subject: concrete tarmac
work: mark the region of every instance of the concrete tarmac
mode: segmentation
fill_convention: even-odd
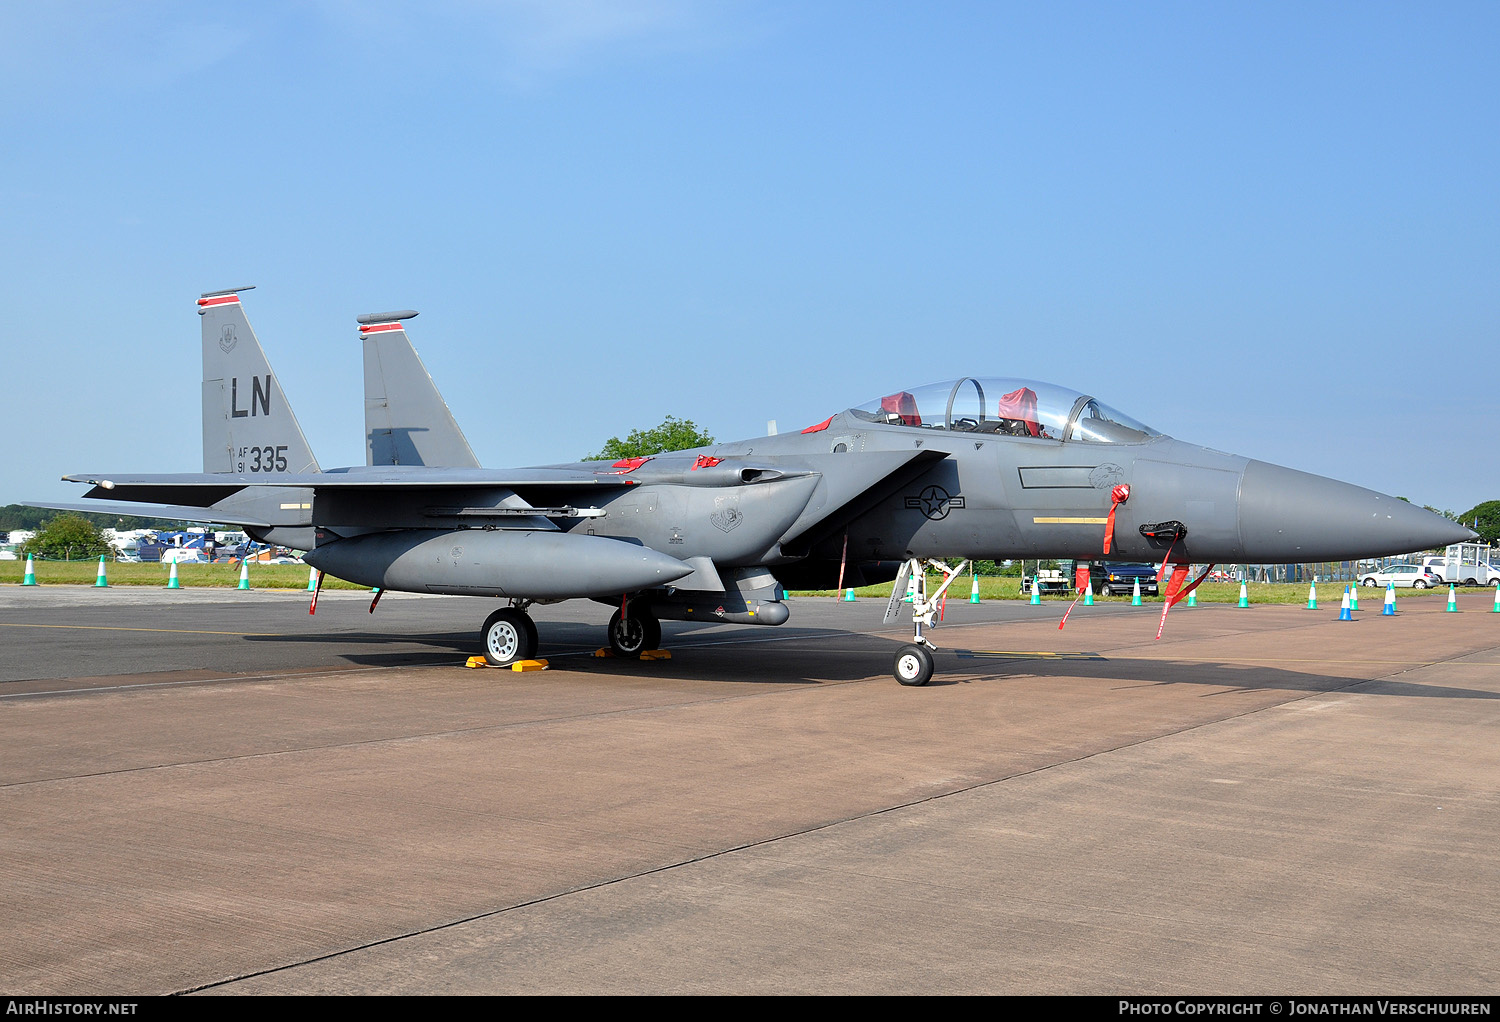
[[[592,659],[608,608],[578,603],[536,609],[550,671],[462,670],[484,603],[390,596],[371,617],[360,594],[325,594],[314,619],[298,595],[1,589],[0,742],[0,988],[10,993],[913,993],[1490,994],[1500,991],[1500,620],[1488,596],[1403,601],[1395,619],[1371,602],[1352,624],[1300,607],[1177,607],[1156,643],[1158,607],[1079,607],[1060,632],[1061,604],[950,604],[933,685],[903,689],[888,673],[905,629],[881,627],[879,604],[796,599],[789,625],[774,629],[664,625],[673,660],[650,663]]]

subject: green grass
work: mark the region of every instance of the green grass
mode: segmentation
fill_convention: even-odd
[[[86,561],[37,561],[35,566],[38,585],[93,585],[97,576],[98,560]],[[106,562],[107,579],[111,586],[166,586],[169,574],[167,564]],[[305,590],[309,571],[305,565],[252,565],[249,570],[251,588]],[[179,564],[179,581],[183,588],[211,587],[235,588],[239,578],[239,565],[211,564]],[[1247,586],[1250,604],[1306,605],[1308,584],[1251,584]],[[1016,577],[979,577],[980,595],[982,600],[1029,600],[1029,593],[1022,593]],[[1199,603],[1238,603],[1239,583],[1203,583],[1196,592]],[[24,577],[25,559],[0,562],[0,584],[18,585]],[[1319,607],[1338,608],[1344,583],[1319,583]],[[1447,587],[1430,590],[1396,589],[1397,598],[1446,597]],[[967,601],[970,591],[969,576],[963,576],[950,587],[949,596],[954,601]],[[857,597],[889,598],[890,583],[856,589]],[[1383,602],[1384,589],[1359,589],[1361,606]],[[326,589],[368,589],[327,575],[322,586]],[[795,591],[792,598],[812,596],[839,597],[841,591]],[[1096,602],[1129,603],[1130,595],[1107,597],[1095,593]],[[1041,596],[1048,603],[1071,603],[1075,594]],[[1161,602],[1162,598],[1143,595],[1143,603]],[[929,592],[939,584],[937,577],[929,577]],[[1462,592],[1473,593],[1482,590],[1460,588]]]
[[[1308,583],[1248,583],[1247,593],[1250,604],[1307,605]],[[1014,577],[979,577],[981,600],[1029,600],[1031,594],[1021,592],[1019,579]],[[1205,582],[1195,591],[1198,603],[1239,603],[1239,583]],[[1318,586],[1318,607],[1339,608],[1345,583],[1322,582]],[[954,582],[948,593],[950,600],[968,601],[970,593],[970,578],[965,575]],[[1447,587],[1429,590],[1397,589],[1395,594],[1401,599],[1440,596],[1446,600]],[[1361,588],[1358,595],[1362,610],[1372,602],[1378,606],[1384,599],[1384,589]],[[855,589],[857,597],[889,598],[891,583]],[[1106,597],[1095,592],[1095,603],[1129,603],[1133,597],[1126,595]],[[1042,594],[1042,602],[1070,603],[1077,594],[1071,592],[1067,596]],[[838,590],[794,592],[792,596],[843,596]],[[1165,597],[1142,594],[1143,603],[1160,603]],[[928,580],[929,591],[935,590],[941,579],[931,575]],[[1460,591],[1470,593],[1480,591],[1460,587]]]
[[[98,563],[96,559],[91,561],[35,561],[35,574],[39,585],[93,585],[97,579]],[[106,562],[107,579],[110,586],[167,586],[170,566],[157,563]],[[309,573],[308,566],[295,564],[259,565],[252,562],[249,571],[249,585],[256,589],[306,589]],[[180,564],[178,568],[180,585],[185,588],[209,587],[233,588],[238,585],[240,569],[238,565],[218,564]],[[24,558],[14,561],[0,561],[0,584],[19,584],[24,578],[25,562]],[[325,589],[368,589],[325,575],[323,585]]]

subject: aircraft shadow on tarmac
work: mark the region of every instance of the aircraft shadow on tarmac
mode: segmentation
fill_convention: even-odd
[[[979,682],[1003,682],[1019,677],[1074,677],[1124,683],[1126,688],[1189,684],[1221,689],[1207,696],[1268,689],[1308,693],[1328,692],[1360,686],[1363,694],[1429,698],[1498,699],[1500,693],[1449,686],[1325,675],[1256,664],[1144,659],[1028,659],[1023,656],[987,661],[965,655],[970,651],[943,649],[936,654],[942,667],[928,684],[929,689]],[[695,680],[733,683],[812,684],[882,678],[894,653],[909,640],[824,628],[806,628],[779,637],[787,641],[733,641],[737,631],[709,626],[666,627],[663,647],[693,661],[688,668]],[[243,637],[246,642],[403,647],[389,652],[363,651],[342,654],[347,663],[370,668],[462,665],[463,660],[477,652],[472,631],[402,634],[363,631]],[[588,654],[602,644],[599,625],[581,622],[547,622],[539,656],[559,660],[558,668],[638,678],[644,668],[659,673],[670,669],[661,664],[612,658],[594,659]],[[816,655],[816,672],[809,671],[807,647],[796,640],[838,643],[838,648]]]
[[[1211,696],[1269,689],[1311,693],[1339,691],[1358,687],[1361,694],[1424,698],[1500,699],[1498,692],[1376,678],[1343,677],[1295,671],[1268,666],[1230,662],[1190,662],[1134,658],[1087,660],[1037,658],[1033,660],[1017,659],[1006,661],[1010,668],[972,678],[935,678],[931,684],[961,684],[970,681],[1003,681],[1020,676],[1037,677],[1071,677],[1130,683],[1116,688],[1144,688],[1182,684],[1210,686],[1223,691],[1204,693]]]
[[[819,658],[819,677],[805,677],[797,673],[797,662],[806,660],[806,651],[777,650],[778,642],[734,641],[743,631],[722,625],[665,623],[663,648],[705,654],[712,675],[701,680],[743,683],[815,684],[821,681],[852,681],[885,671],[887,663],[873,664],[868,658],[872,652],[888,662],[901,642],[853,634],[837,629],[805,628],[775,636],[786,641],[855,637],[880,647],[870,651],[856,651],[861,661],[850,664],[848,651]],[[378,647],[402,647],[390,652],[363,650],[340,655],[349,664],[373,668],[435,666],[457,667],[479,651],[473,632],[399,633],[345,631],[339,632],[241,636],[242,641],[253,643]],[[660,662],[591,657],[604,643],[600,625],[580,622],[545,622],[538,657],[559,659],[558,667],[638,677],[643,667],[662,670]],[[745,645],[755,648],[747,657]]]

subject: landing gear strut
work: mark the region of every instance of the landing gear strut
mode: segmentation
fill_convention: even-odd
[[[536,626],[526,611],[526,603],[517,601],[514,605],[498,609],[487,618],[481,630],[480,637],[486,660],[493,666],[506,666],[520,661],[534,658],[539,642]]]
[[[659,648],[661,640],[661,624],[645,605],[631,605],[628,601],[623,608],[615,611],[608,624],[607,635],[611,650],[619,657],[629,659],[637,658],[646,651]]]
[[[908,579],[912,579],[912,612],[914,631],[912,643],[901,647],[895,657],[893,673],[898,683],[908,686],[924,686],[930,681],[935,667],[933,652],[937,647],[921,633],[924,625],[931,628],[939,603],[951,584],[967,568],[968,560],[950,568],[945,562],[932,559],[911,558],[904,564],[895,581],[885,617],[887,624],[897,618],[899,605],[907,590]],[[927,568],[934,568],[946,577],[932,594],[927,593]]]

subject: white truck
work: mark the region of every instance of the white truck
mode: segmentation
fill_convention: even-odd
[[[1448,546],[1444,555],[1429,555],[1422,560],[1422,565],[1447,583],[1471,586],[1477,585],[1490,586],[1500,580],[1500,552],[1487,544],[1461,543]]]

